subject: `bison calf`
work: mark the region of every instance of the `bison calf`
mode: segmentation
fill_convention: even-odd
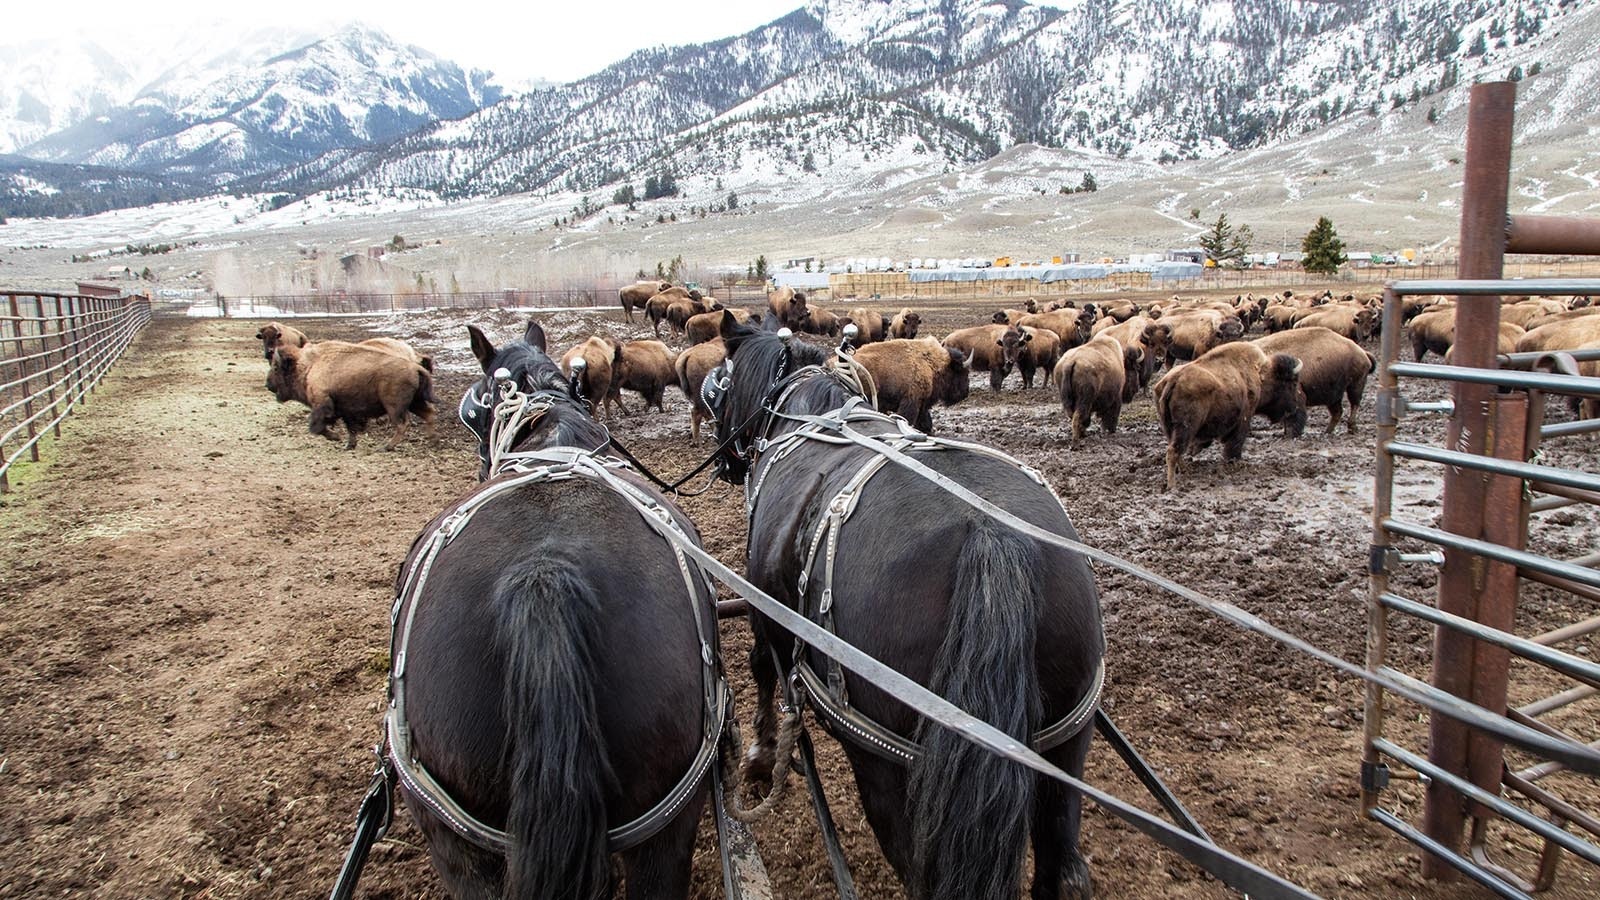
[[[664,413],[663,401],[666,386],[676,383],[673,352],[662,342],[653,340],[636,340],[623,343],[620,348],[620,355],[613,374],[612,389],[608,401],[613,402],[626,414],[626,407],[621,403],[620,390],[627,389],[642,394],[646,411],[651,406]]]

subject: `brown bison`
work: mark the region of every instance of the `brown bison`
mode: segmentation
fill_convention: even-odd
[[[725,316],[731,317],[733,322],[742,324],[752,320],[752,314],[744,309],[722,308],[696,315],[687,320],[683,329],[686,339],[691,345],[702,343],[716,339],[721,335],[722,321]]]
[[[682,286],[675,286],[662,291],[650,297],[644,306],[645,314],[651,321],[656,337],[660,338],[660,324],[667,320],[668,310],[676,301],[683,300],[699,301],[703,298],[698,290],[691,290]],[[703,308],[701,312],[708,311]]]
[[[1136,391],[1144,354],[1138,346],[1125,347],[1111,335],[1104,333],[1079,346],[1067,350],[1055,367],[1054,376],[1065,412],[1070,416],[1072,425],[1071,448],[1080,446],[1092,413],[1099,418],[1103,430],[1108,434],[1116,431],[1122,405],[1132,400]]]
[[[781,325],[797,332],[804,330],[809,314],[809,308],[805,294],[787,286],[768,293],[768,308],[774,314]]]
[[[832,312],[817,306],[808,304],[805,308],[807,314],[800,322],[800,328],[791,330],[797,330],[812,334],[836,337],[840,335],[844,323],[843,318]]]
[[[626,414],[626,408],[620,397],[620,390],[627,389],[641,394],[645,401],[645,411],[651,406],[664,413],[663,401],[666,386],[677,383],[674,354],[663,342],[652,340],[624,341],[620,347],[620,355],[614,367],[610,399]]]
[[[1024,316],[1017,324],[1023,327],[1047,330],[1058,336],[1062,350],[1078,346],[1089,339],[1091,330],[1096,323],[1096,311],[1091,304],[1083,309],[1063,308],[1048,312]]]
[[[850,323],[856,325],[857,333],[851,341],[852,345],[858,348],[868,344],[885,340],[890,326],[889,317],[865,308],[850,309],[847,317]]]
[[[367,346],[392,353],[419,365],[431,372],[435,369],[432,357],[419,353],[406,342],[398,339],[390,338],[373,338],[359,342],[363,346]]]
[[[1251,342],[1231,342],[1212,349],[1189,364],[1175,368],[1157,381],[1154,388],[1159,422],[1168,443],[1166,455],[1166,484],[1169,491],[1176,489],[1178,468],[1181,458],[1192,455],[1221,439],[1225,462],[1241,459],[1254,415],[1266,415],[1275,422],[1294,415],[1297,408],[1303,416],[1304,402],[1298,384],[1301,363],[1287,354],[1269,355]]]
[[[892,318],[889,328],[889,337],[897,339],[913,339],[917,337],[921,321],[920,314],[908,308],[904,308]]]
[[[1291,330],[1254,339],[1252,343],[1268,354],[1287,354],[1301,361],[1302,367],[1299,380],[1306,407],[1323,406],[1328,409],[1330,417],[1325,433],[1332,433],[1340,421],[1344,403],[1348,400],[1349,414],[1345,420],[1347,431],[1353,434],[1357,429],[1355,415],[1363,396],[1367,378],[1376,368],[1376,358],[1347,337],[1328,329],[1317,327],[1298,327]],[[1285,418],[1286,431],[1296,438],[1304,432],[1305,420],[1303,416]]]
[[[1295,321],[1292,328],[1325,328],[1358,343],[1364,342],[1371,337],[1378,322],[1378,310],[1361,305],[1332,304],[1318,308]]]
[[[270,322],[260,328],[256,334],[256,338],[262,341],[264,358],[270,361],[276,348],[281,345],[285,345],[299,348],[305,346],[308,341],[305,334],[292,326],[288,326],[278,322]]]
[[[606,337],[593,336],[569,349],[559,360],[561,371],[570,378],[576,378],[578,393],[589,403],[591,415],[597,419],[607,418],[609,403],[621,408],[620,394],[615,392],[613,385],[616,369],[620,365],[622,350],[620,345]]]
[[[1407,325],[1415,358],[1420,363],[1429,351],[1442,356],[1447,353],[1454,339],[1455,313],[1453,308],[1421,313]]]
[[[721,305],[714,300],[680,298],[667,305],[665,317],[674,335],[683,335],[688,321],[695,316],[721,309]]]
[[[1526,332],[1518,341],[1515,349],[1519,352],[1549,352],[1561,350],[1600,349],[1600,316],[1585,316],[1563,321],[1558,321]],[[1600,399],[1588,398],[1582,401],[1583,418],[1600,418]],[[1600,377],[1600,361],[1585,361],[1578,364],[1579,374],[1590,377]]]
[[[1063,343],[1056,333],[1048,329],[1023,326],[1016,327],[1028,336],[1017,354],[1017,363],[1022,379],[1024,389],[1032,389],[1035,372],[1043,370],[1046,385],[1050,380],[1063,350]]]
[[[708,373],[726,358],[726,348],[723,339],[719,337],[710,341],[693,345],[679,354],[674,364],[678,385],[691,403],[691,418],[692,440],[698,444],[701,422],[714,415],[704,404],[701,387]]]
[[[428,432],[432,432],[433,405],[432,376],[428,370],[387,350],[343,342],[309,343],[302,347],[279,345],[274,351],[268,383],[280,402],[295,399],[310,407],[309,432],[334,440],[329,427],[336,418],[346,427],[346,449],[353,449],[368,420],[387,415],[395,430],[384,449],[391,450],[405,437],[408,412],[420,418]]]
[[[1196,359],[1219,345],[1242,338],[1245,330],[1238,318],[1229,313],[1209,309],[1176,310],[1163,316],[1147,329],[1149,343],[1165,343],[1167,360],[1189,360]]]
[[[957,330],[946,337],[942,343],[945,347],[959,349],[966,358],[972,371],[989,372],[992,391],[999,391],[1008,375],[1017,364],[1020,352],[1033,335],[1015,328],[1003,325],[991,324]]]
[[[1148,329],[1155,321],[1143,316],[1135,316],[1121,322],[1108,318],[1096,324],[1096,336],[1103,334],[1113,338],[1126,349],[1140,349],[1141,362],[1136,383],[1128,387],[1129,391],[1136,393],[1150,384],[1153,379],[1157,368],[1165,359],[1166,345],[1162,338],[1168,333]]]
[[[931,408],[936,404],[953,405],[967,398],[970,386],[969,369],[966,356],[958,349],[944,346],[932,338],[920,339],[892,339],[863,346],[852,357],[867,369],[876,385],[878,409],[901,416],[924,433],[932,434]]]
[[[643,309],[651,298],[672,288],[671,282],[663,281],[639,281],[619,289],[619,299],[627,319],[631,321],[633,317],[633,309],[638,308]]]

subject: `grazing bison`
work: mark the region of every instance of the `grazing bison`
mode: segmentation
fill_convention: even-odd
[[[607,337],[594,336],[572,347],[560,359],[560,370],[569,378],[576,377],[578,393],[589,403],[591,415],[597,419],[607,418],[607,403],[613,403],[621,409],[620,395],[614,391],[613,382],[617,368],[621,360],[621,346]],[[580,358],[583,362],[582,366],[575,365]]]
[[[671,282],[663,281],[639,281],[619,289],[619,300],[627,319],[631,321],[633,317],[633,309],[638,308],[643,309],[651,298],[672,288]]]
[[[958,349],[944,346],[932,338],[920,339],[892,339],[863,346],[852,357],[867,369],[876,385],[878,409],[900,415],[922,432],[932,434],[931,408],[936,404],[953,405],[967,398],[970,384],[967,357]]]
[[[1188,364],[1174,369],[1157,381],[1154,388],[1159,422],[1168,442],[1166,457],[1166,484],[1169,491],[1176,489],[1179,460],[1199,452],[1220,438],[1225,462],[1241,459],[1253,416],[1264,413],[1276,422],[1293,415],[1297,408],[1303,416],[1304,402],[1297,382],[1302,364],[1295,358],[1286,354],[1269,355],[1251,342],[1233,342],[1214,348]]]
[[[1447,353],[1454,339],[1455,313],[1454,308],[1421,313],[1409,323],[1408,327],[1415,358],[1419,362],[1423,360],[1427,352],[1432,352],[1442,356]]]
[[[1583,306],[1559,313],[1539,316],[1529,320],[1524,326],[1527,331],[1531,332],[1549,324],[1600,315],[1600,306]]]
[[[944,339],[943,346],[960,350],[967,359],[972,371],[989,372],[992,391],[999,391],[1008,375],[1017,364],[1019,354],[1027,341],[1032,340],[1032,333],[1002,325],[992,324],[971,327],[953,332]]]
[[[741,309],[722,308],[692,316],[684,325],[684,335],[690,345],[703,343],[719,338],[724,317],[731,317],[733,322],[743,324],[752,319],[752,313]]]
[[[890,326],[889,317],[865,308],[852,308],[847,317],[851,323],[856,325],[857,333],[851,341],[852,345],[858,348],[867,344],[885,340]]]
[[[302,347],[279,345],[274,351],[268,383],[280,402],[296,399],[311,408],[307,430],[333,440],[329,427],[337,418],[346,428],[346,449],[353,449],[368,420],[387,415],[395,430],[384,449],[391,450],[405,437],[408,412],[417,415],[431,434],[433,411],[432,376],[428,370],[389,351],[368,346],[332,341],[306,344]]]
[[[1137,387],[1144,354],[1138,346],[1125,347],[1111,335],[1104,333],[1079,346],[1067,350],[1055,367],[1054,378],[1059,390],[1063,408],[1070,417],[1072,425],[1071,447],[1076,450],[1080,445],[1092,414],[1099,418],[1103,430],[1108,434],[1116,431],[1122,405],[1132,400]]]
[[[677,383],[674,354],[663,342],[652,340],[635,340],[622,343],[618,360],[614,367],[610,399],[626,414],[627,410],[620,397],[620,391],[625,388],[643,395],[646,412],[651,405],[664,413],[663,401],[666,386]]]
[[[1321,406],[1328,408],[1330,417],[1325,433],[1332,433],[1340,421],[1344,403],[1348,400],[1349,414],[1345,420],[1347,431],[1353,433],[1357,430],[1355,415],[1363,396],[1367,378],[1376,368],[1376,358],[1347,337],[1327,328],[1301,327],[1255,339],[1251,342],[1268,355],[1285,354],[1295,357],[1302,363],[1299,380],[1306,407]],[[1286,432],[1295,437],[1304,434],[1304,415],[1285,419]]]
[[[889,328],[889,337],[897,339],[916,339],[921,322],[920,314],[908,308],[904,308],[892,318]]]
[[[308,342],[306,335],[294,327],[285,325],[278,322],[270,322],[260,328],[256,334],[256,338],[262,341],[264,358],[270,361],[273,356],[273,352],[278,346],[283,345],[299,348],[305,346]]]
[[[674,365],[678,384],[691,403],[691,420],[692,440],[698,444],[701,422],[713,417],[713,412],[705,406],[701,388],[708,373],[726,358],[726,348],[722,338],[718,337],[714,340],[694,345],[679,354]]]

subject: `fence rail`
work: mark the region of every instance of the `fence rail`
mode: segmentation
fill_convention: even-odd
[[[193,313],[244,318],[295,316],[377,314],[420,311],[433,309],[576,308],[618,309],[619,303],[617,286],[601,285],[592,287],[552,289],[438,293],[376,293],[346,292],[292,295],[221,297],[194,305]],[[757,285],[724,286],[700,286],[703,295],[728,303],[745,305],[765,302],[765,289]]]
[[[0,291],[0,494],[10,490],[10,468],[26,454],[33,461],[39,461],[39,442],[49,432],[59,438],[61,423],[86,396],[94,392],[100,380],[150,318],[150,303],[145,297],[105,298],[58,294]]]

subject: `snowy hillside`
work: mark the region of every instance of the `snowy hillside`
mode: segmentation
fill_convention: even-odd
[[[803,9],[747,34],[705,45],[641,52],[590,78],[495,105],[460,121],[441,123],[383,148],[338,152],[269,180],[271,186],[296,192],[329,188],[405,186],[457,197],[528,191],[594,191],[661,172],[737,177],[749,157],[782,159],[781,177],[797,181],[843,166],[851,177],[878,158],[897,168],[905,156],[948,166],[971,164],[1021,142],[1168,163],[1290,141],[1338,122],[1361,122],[1451,101],[1459,84],[1542,72],[1574,81],[1600,20],[1596,4],[1556,0],[1410,0],[1379,7],[1272,0],[1249,4],[1200,0],[1078,0],[1054,9],[1011,0],[812,0]]]

